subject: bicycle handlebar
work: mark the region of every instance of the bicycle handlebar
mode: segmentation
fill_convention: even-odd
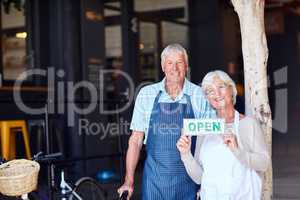
[[[33,156],[32,160],[39,162],[49,162],[54,160],[62,156],[63,154],[60,152],[49,154],[43,155],[43,152],[41,152],[37,153],[37,154]]]
[[[129,191],[125,191],[120,195],[122,196],[118,199],[121,200],[127,200],[128,192]]]
[[[0,157],[0,165],[6,162],[6,160],[4,158]]]
[[[55,160],[63,155],[61,152],[54,153],[45,155],[43,155],[43,152],[39,152],[33,156],[32,159],[33,161],[40,162],[50,162]],[[0,164],[3,164],[7,162],[7,160],[1,157],[0,158]]]

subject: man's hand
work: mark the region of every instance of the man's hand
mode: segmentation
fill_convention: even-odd
[[[140,151],[142,147],[143,143],[144,133],[145,132],[133,131],[129,139],[129,143],[127,152],[126,157],[126,172],[125,181],[124,183],[118,190],[119,195],[121,196],[124,191],[128,191],[128,193],[127,200],[129,200],[131,197],[133,193],[134,187],[134,175],[137,164],[139,159]]]
[[[189,153],[191,149],[191,136],[183,135],[182,134],[179,140],[178,140],[176,145],[181,155]]]
[[[128,191],[128,193],[127,200],[131,200],[130,199],[133,193],[134,189],[134,188],[133,184],[125,181],[125,183],[118,189],[119,197],[121,197],[122,193],[126,191]]]

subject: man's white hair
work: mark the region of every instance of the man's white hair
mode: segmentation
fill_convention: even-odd
[[[213,83],[215,78],[219,78],[222,81],[228,86],[231,86],[232,90],[232,95],[233,105],[235,105],[236,101],[237,91],[235,82],[231,79],[229,75],[223,71],[219,70],[214,70],[216,71],[212,71],[206,74],[202,81],[201,85],[203,89],[203,91],[206,91]]]
[[[186,51],[185,48],[183,48],[180,44],[174,43],[175,44],[171,44],[164,48],[164,49],[161,54],[161,65],[163,66],[164,63],[167,56],[173,53],[178,53],[183,54],[185,61],[185,62],[188,67],[188,56]]]

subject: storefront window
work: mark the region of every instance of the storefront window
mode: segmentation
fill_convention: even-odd
[[[300,33],[299,31],[297,37],[298,35],[298,61],[300,65]]]
[[[33,67],[31,51],[29,51],[28,40],[28,34],[26,26],[25,5],[25,1],[18,1],[13,3],[9,3],[1,2],[1,52],[2,57],[1,62],[1,75],[3,80],[8,80],[12,81],[17,79],[24,72],[29,68]]]

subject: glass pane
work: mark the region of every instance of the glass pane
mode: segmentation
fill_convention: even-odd
[[[140,61],[141,81],[151,81],[153,82],[158,80],[159,72],[159,68],[156,66],[159,66],[158,54],[157,35],[157,29],[156,25],[152,23],[140,22],[140,47],[139,45],[140,51]]]
[[[105,28],[106,56],[106,69],[111,70],[123,70],[122,49],[121,29],[121,25],[116,25],[118,26],[108,26]],[[118,81],[121,77],[120,74],[114,72],[109,76],[105,76],[105,89],[107,94],[109,98],[113,98],[117,95],[118,89],[119,88]]]
[[[24,5],[20,5],[19,9],[16,8],[14,4],[10,4],[6,9],[4,7],[1,3],[1,20],[2,28],[1,26],[2,52],[2,64],[3,80],[14,80],[18,78],[21,74],[23,72],[28,68],[28,60],[26,54],[27,50],[27,39],[26,41],[27,36],[24,9]],[[24,0],[20,2],[25,2]]]
[[[298,61],[300,64],[300,32],[298,32]]]
[[[188,20],[187,0],[135,0],[135,11],[139,13],[140,19],[139,29],[140,49],[140,63],[141,81],[157,81],[161,78],[160,61],[160,55],[163,48],[172,43],[179,43],[186,48],[188,48],[188,28],[187,24]]]

